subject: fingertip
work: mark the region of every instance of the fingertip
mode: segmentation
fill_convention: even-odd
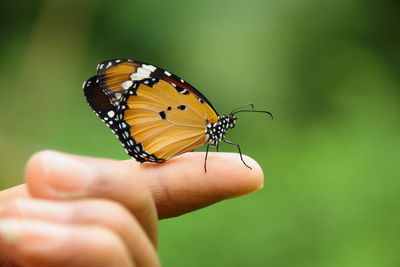
[[[24,169],[26,183],[30,192],[34,192],[38,190],[38,183],[37,183],[35,178],[38,177],[42,177],[43,175],[43,169],[42,165],[43,157],[44,157],[50,153],[54,152],[50,150],[44,150],[35,153],[29,158],[25,166],[25,171]]]
[[[249,176],[249,180],[251,180],[252,187],[253,191],[257,191],[263,188],[264,186],[264,174],[263,170],[256,160],[247,155],[243,155],[244,161],[252,168],[250,171]]]
[[[145,180],[151,188],[159,213],[160,218],[165,218],[179,215],[211,204],[222,200],[240,196],[259,190],[263,187],[264,179],[263,171],[257,162],[253,159],[247,156],[243,156],[244,161],[253,169],[249,169],[241,160],[239,154],[235,153],[230,153],[214,152],[208,154],[207,163],[207,172],[204,168],[205,153],[201,152],[190,152],[170,160],[162,165],[144,164],[142,168],[154,173]]]
[[[84,189],[90,185],[93,179],[94,170],[86,161],[84,157],[76,156],[50,150],[46,150],[35,153],[28,161],[25,170],[25,177],[29,190],[33,196],[49,197],[51,198],[63,196],[67,197],[77,197],[83,194]]]
[[[239,155],[236,153],[220,153],[213,153],[210,159],[210,172],[213,170],[215,178],[221,179],[222,185],[225,189],[228,198],[236,197],[257,191],[263,188],[264,182],[264,175],[261,166],[252,158],[246,155],[243,155],[243,161],[252,168],[250,170],[241,160]]]
[[[43,173],[43,164],[46,160],[48,158],[52,158],[63,153],[52,150],[43,150],[37,152],[30,156],[25,166],[25,178],[27,181],[32,178],[36,176],[44,174]]]
[[[243,155],[243,161],[252,168],[250,170],[241,160],[240,155],[236,153],[212,152],[208,153],[207,163],[207,169],[204,169],[205,153],[201,152],[191,152],[172,159],[160,166],[155,164],[142,166],[148,169],[153,169],[160,174],[159,179],[167,180],[163,185],[167,185],[174,181],[182,183],[186,180],[186,186],[189,187],[193,184],[199,186],[198,190],[211,190],[216,192],[225,198],[235,197],[253,192],[263,188],[264,182],[264,176],[263,171],[259,164],[251,157]]]

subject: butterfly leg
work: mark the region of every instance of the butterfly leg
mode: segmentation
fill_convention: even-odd
[[[207,144],[206,152],[204,164],[204,169],[206,173],[207,171],[207,160],[209,149],[209,144]]]
[[[244,165],[250,169],[252,169],[251,167],[246,164],[243,158],[242,153],[240,147],[240,145],[236,143],[231,142],[226,140],[222,140],[226,143],[230,145],[235,145],[238,149],[240,156],[240,158]]]

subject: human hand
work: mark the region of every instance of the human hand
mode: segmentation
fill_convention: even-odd
[[[132,160],[121,161],[77,156],[51,151],[44,151],[34,155],[27,163],[25,176],[27,184],[0,192],[0,266],[160,266],[156,251],[157,243],[157,220],[180,215],[225,199],[243,195],[260,189],[263,184],[263,172],[256,162],[245,156],[245,160],[253,169],[246,168],[239,159],[237,154],[225,153],[209,153],[207,174],[203,170],[204,153],[187,153],[161,164],[139,164]]]

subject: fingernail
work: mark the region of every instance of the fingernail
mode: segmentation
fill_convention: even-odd
[[[94,179],[93,170],[87,163],[82,160],[57,152],[48,151],[42,155],[41,161],[42,169],[48,184],[52,191],[60,197],[70,198],[84,195],[90,185]]]
[[[17,226],[10,221],[6,220],[0,220],[0,236],[2,240],[6,243],[11,244],[15,244],[19,243],[22,238],[22,236],[21,232]]]

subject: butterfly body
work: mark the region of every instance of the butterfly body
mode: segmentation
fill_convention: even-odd
[[[229,114],[231,115],[227,115],[219,116],[217,122],[212,124],[208,123],[206,126],[206,136],[208,144],[212,146],[218,146],[219,143],[225,140],[225,136],[229,128],[234,128],[235,124],[237,118],[233,115]]]
[[[191,151],[204,144],[216,146],[221,142],[225,142],[229,144],[238,145],[225,140],[226,131],[235,126],[236,117],[232,114],[219,116],[210,102],[199,91],[179,77],[165,70],[143,62],[126,59],[115,59],[101,62],[97,68],[97,74],[84,83],[83,88],[87,101],[93,110],[114,133],[118,138],[129,155],[140,162],[155,162],[160,163],[180,154]]]

